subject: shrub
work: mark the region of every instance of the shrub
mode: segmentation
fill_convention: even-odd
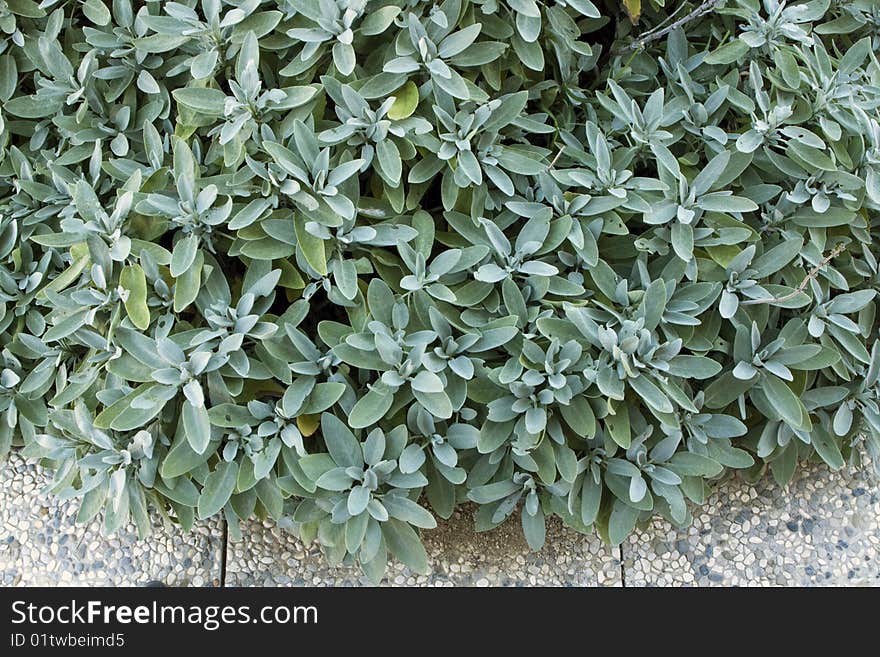
[[[519,510],[527,543],[541,548],[547,514],[616,544],[653,513],[683,526],[713,480],[731,468],[788,482],[799,460],[821,460],[838,469],[867,451],[880,461],[877,226],[880,203],[880,17],[872,0],[709,0],[664,10],[661,2],[578,0],[188,0],[184,2],[0,1],[0,173],[0,410],[0,455],[15,446],[54,469],[53,494],[81,498],[80,522],[101,514],[108,533],[132,520],[145,535],[153,512],[182,527],[222,512],[235,534],[240,519],[272,517],[307,540],[317,537],[332,563],[356,561],[377,581],[390,555],[421,571],[427,561],[418,535],[467,500],[477,503],[476,529],[491,529]]]

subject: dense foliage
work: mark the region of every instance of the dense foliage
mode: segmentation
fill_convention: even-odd
[[[880,463],[880,349],[877,314],[880,183],[880,8],[874,0],[721,1],[604,0],[189,0],[178,2],[115,0],[1,0],[0,28],[0,456],[16,446],[53,469],[52,494],[81,498],[80,521],[102,514],[107,532],[132,521],[146,534],[153,512],[180,526],[223,512],[234,533],[241,518],[272,518],[308,540],[317,537],[331,562],[357,562],[376,581],[392,555],[418,571],[426,566],[419,534],[466,500],[477,504],[476,528],[488,530],[519,512],[528,544],[541,547],[548,514],[617,543],[653,513],[682,525],[726,468],[788,481],[800,459],[821,459],[836,469],[868,452]]]

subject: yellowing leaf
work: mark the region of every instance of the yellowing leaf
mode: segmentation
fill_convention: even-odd
[[[124,303],[128,317],[139,330],[146,330],[150,322],[150,315],[147,303],[147,292],[145,275],[141,266],[136,264],[125,267],[120,274],[120,286],[128,292],[128,296]]]
[[[296,416],[296,424],[302,435],[306,437],[313,435],[320,424],[320,415],[316,414],[308,414],[304,415]]]
[[[326,276],[328,272],[325,248],[323,240],[309,233],[305,229],[306,219],[302,214],[297,213],[294,218],[294,224],[295,232],[299,246],[307,262],[322,276]]]
[[[80,243],[73,244],[70,248],[70,254],[74,260],[78,260],[88,256],[89,252],[88,246],[86,242],[78,242]]]
[[[87,247],[84,249],[85,253],[79,257],[74,256],[74,248],[79,245],[74,245],[70,250],[72,254],[75,258],[71,265],[50,282],[41,289],[37,296],[41,300],[46,299],[46,291],[50,290],[54,292],[59,292],[67,287],[77,280],[82,272],[90,262],[90,258]]]
[[[607,415],[605,419],[605,426],[613,440],[619,445],[625,449],[629,449],[631,442],[631,431],[628,406],[624,403],[620,403],[613,406],[614,412]],[[609,400],[609,409],[613,408]]]
[[[285,259],[275,260],[275,265],[282,271],[278,286],[290,289],[302,290],[305,286],[305,282],[300,273],[290,261]]]
[[[641,14],[641,0],[622,0],[622,3],[633,25],[637,24]]]
[[[200,250],[196,252],[195,262],[174,281],[174,303],[173,307],[175,312],[179,312],[185,308],[195,300],[201,287],[202,267],[204,263],[204,255]]]
[[[405,84],[392,94],[396,99],[389,110],[387,115],[389,119],[396,120],[400,120],[411,116],[417,107],[419,100],[419,96],[418,87],[411,81],[407,81]]]
[[[721,266],[725,268],[728,266],[731,261],[741,250],[740,248],[734,245],[718,245],[706,247],[706,251],[712,259]]]

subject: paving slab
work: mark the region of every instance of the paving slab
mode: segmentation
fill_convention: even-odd
[[[474,532],[471,511],[465,507],[456,511],[450,521],[442,521],[437,529],[422,532],[431,570],[428,575],[419,575],[400,564],[390,563],[383,586],[621,586],[621,570],[618,551],[605,545],[596,536],[585,536],[563,527],[556,519],[548,520],[546,546],[539,552],[531,552],[523,539],[517,518],[489,532]],[[227,544],[226,586],[360,586],[369,584],[358,568],[329,566],[316,544],[306,546],[292,535],[268,523],[251,522],[242,528],[242,541]]]
[[[705,506],[694,510],[695,522],[690,528],[678,530],[663,520],[655,519],[648,528],[634,533],[623,545],[625,586],[880,586],[880,486],[876,473],[867,466],[855,472],[832,472],[827,467],[809,466],[799,472],[786,488],[779,487],[768,475],[752,487],[735,477],[719,485]]]
[[[620,586],[622,569],[626,586],[685,585],[765,586],[782,585],[880,585],[880,483],[871,469],[838,473],[814,466],[803,469],[785,490],[767,477],[753,487],[733,477],[719,485],[705,506],[696,509],[694,526],[680,531],[660,519],[634,534],[622,547],[624,559],[594,536],[582,536],[550,520],[546,547],[536,554],[527,548],[515,519],[490,532],[474,533],[469,508],[458,509],[452,519],[423,535],[432,571],[419,576],[400,564],[391,565],[384,586]],[[218,520],[198,524],[190,535],[158,525],[152,536],[140,542],[132,526],[112,537],[101,536],[99,522],[75,526],[76,502],[63,503],[39,493],[46,479],[39,468],[13,453],[0,469],[0,585],[140,585],[150,581],[187,586],[220,585],[224,549],[222,528]],[[226,586],[355,586],[368,584],[358,569],[329,566],[316,545],[304,546],[299,540],[271,524],[252,521],[243,526],[243,540],[226,545]]]
[[[79,501],[63,502],[40,493],[47,480],[40,468],[13,452],[5,462],[0,463],[0,586],[135,586],[155,581],[178,586],[219,586],[223,548],[222,525],[217,521],[198,523],[189,534],[157,524],[151,536],[139,541],[133,525],[110,537],[102,536],[99,518],[82,526],[74,523]]]

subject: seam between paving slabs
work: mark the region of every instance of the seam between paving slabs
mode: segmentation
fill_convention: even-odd
[[[227,556],[228,546],[228,522],[224,514],[222,521],[222,548],[220,562],[220,588],[226,587]]]
[[[226,588],[227,566],[227,562],[229,546],[228,529],[228,521],[224,516],[222,519],[222,547],[220,567],[220,587]],[[626,588],[626,580],[624,556],[623,543],[617,547],[619,563],[621,583],[622,588]]]

